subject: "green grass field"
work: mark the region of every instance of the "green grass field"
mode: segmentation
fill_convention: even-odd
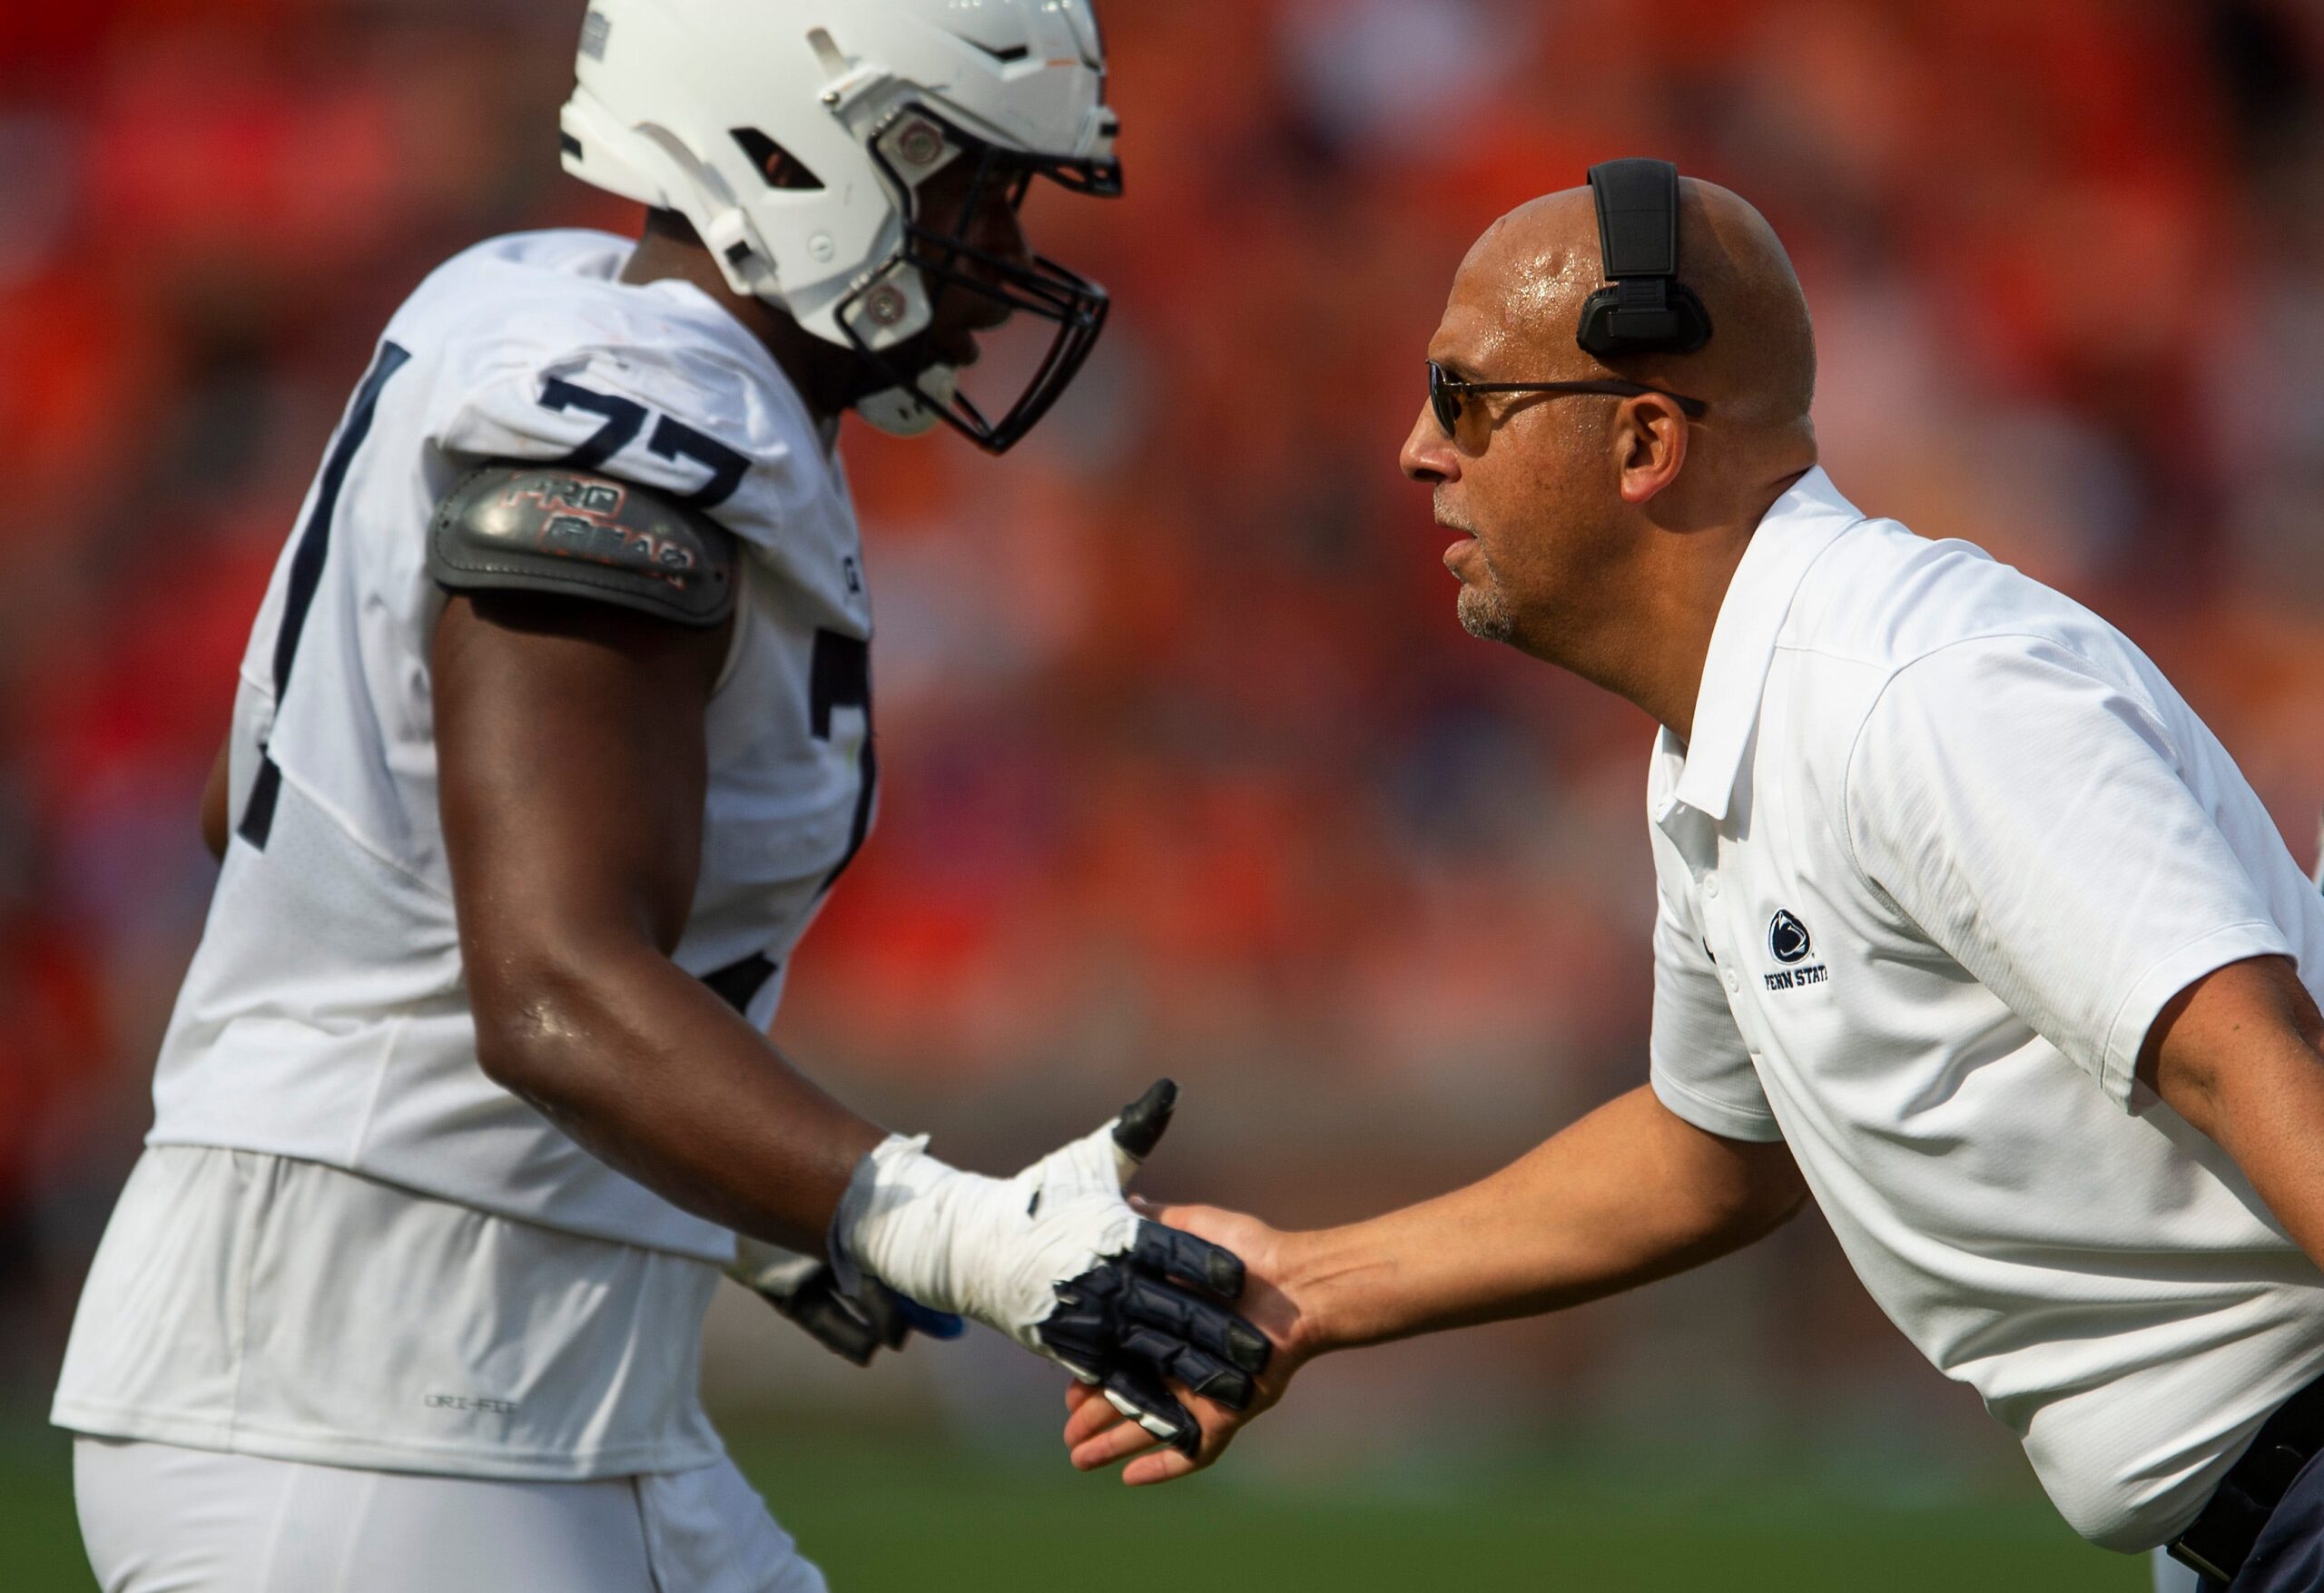
[[[840,1592],[942,1588],[948,1593],[1025,1593],[1096,1586],[1113,1593],[1213,1593],[1517,1588],[1637,1593],[1707,1589],[1906,1593],[2136,1593],[2148,1586],[2144,1563],[2094,1550],[2074,1539],[2038,1498],[2019,1496],[1911,1506],[1839,1480],[1768,1480],[1658,1496],[1641,1482],[1545,1462],[1482,1469],[1468,1480],[1314,1488],[1220,1472],[1164,1490],[1133,1493],[1107,1480],[1073,1478],[1030,1456],[998,1456],[822,1432],[809,1442],[784,1445],[765,1435],[739,1439],[736,1455]],[[92,1586],[74,1533],[64,1436],[15,1428],[0,1448],[0,1587],[11,1593],[87,1593]]]

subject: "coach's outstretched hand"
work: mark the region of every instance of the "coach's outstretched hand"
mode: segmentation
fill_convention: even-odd
[[[1244,1264],[1233,1253],[1200,1238],[1147,1222],[1122,1198],[1123,1188],[1166,1129],[1177,1099],[1176,1086],[1163,1079],[1110,1122],[1004,1181],[962,1173],[926,1155],[924,1139],[892,1137],[865,1157],[834,1225],[842,1256],[913,1301],[986,1323],[1065,1367],[1145,1438],[1196,1453],[1201,1431],[1172,1385],[1228,1411],[1246,1407],[1271,1353],[1266,1335],[1226,1307],[1244,1288]]]
[[[1241,1255],[1247,1265],[1238,1304],[1246,1320],[1265,1333],[1270,1352],[1241,1402],[1222,1401],[1188,1384],[1186,1406],[1199,1430],[1192,1443],[1182,1440],[1162,1450],[1151,1431],[1091,1388],[1078,1384],[1068,1388],[1068,1418],[1063,1433],[1075,1468],[1091,1471],[1127,1460],[1122,1480],[1133,1486],[1173,1480],[1214,1464],[1246,1422],[1277,1401],[1295,1370],[1316,1352],[1308,1341],[1306,1317],[1295,1301],[1275,1282],[1283,1234],[1253,1217],[1216,1207],[1134,1203],[1150,1228],[1173,1234],[1177,1242],[1204,1244]]]

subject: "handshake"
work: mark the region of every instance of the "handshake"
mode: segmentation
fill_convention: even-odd
[[[833,1221],[830,1259],[813,1259],[745,1238],[731,1273],[836,1353],[862,1365],[881,1348],[900,1348],[911,1332],[954,1338],[964,1317],[984,1322],[1072,1373],[1067,1437],[1075,1465],[1087,1470],[1159,1449],[1128,1470],[1125,1480],[1151,1483],[1187,1473],[1216,1458],[1237,1424],[1280,1391],[1265,1379],[1296,1319],[1285,1298],[1265,1283],[1248,1291],[1256,1322],[1230,1308],[1247,1294],[1244,1259],[1221,1244],[1153,1218],[1165,1214],[1125,1200],[1124,1189],[1169,1125],[1177,1087],[1162,1079],[1115,1119],[1005,1180],[964,1173],[926,1155],[924,1138],[891,1137],[863,1159]],[[1224,1214],[1192,1214],[1233,1225]]]

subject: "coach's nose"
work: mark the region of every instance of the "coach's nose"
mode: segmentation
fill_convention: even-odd
[[[1403,474],[1411,479],[1436,486],[1460,478],[1458,453],[1450,438],[1437,422],[1432,406],[1423,402],[1399,454],[1399,465]]]

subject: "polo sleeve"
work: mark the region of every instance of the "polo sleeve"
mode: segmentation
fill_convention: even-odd
[[[2187,783],[2166,727],[2144,701],[2067,649],[2015,636],[1956,644],[1909,664],[1892,678],[1859,730],[1844,785],[1845,827],[1861,869],[1944,951],[2128,1109],[2138,1052],[2161,1008],[2194,981],[2229,962],[2292,950],[2208,810]]]
[[[1691,881],[1675,849],[1658,832],[1654,834],[1659,897],[1653,936],[1655,984],[1649,1049],[1649,1080],[1658,1097],[1672,1113],[1696,1126],[1726,1138],[1768,1143],[1782,1137],[1728,1002],[1720,974],[1708,949],[1688,895]]]

